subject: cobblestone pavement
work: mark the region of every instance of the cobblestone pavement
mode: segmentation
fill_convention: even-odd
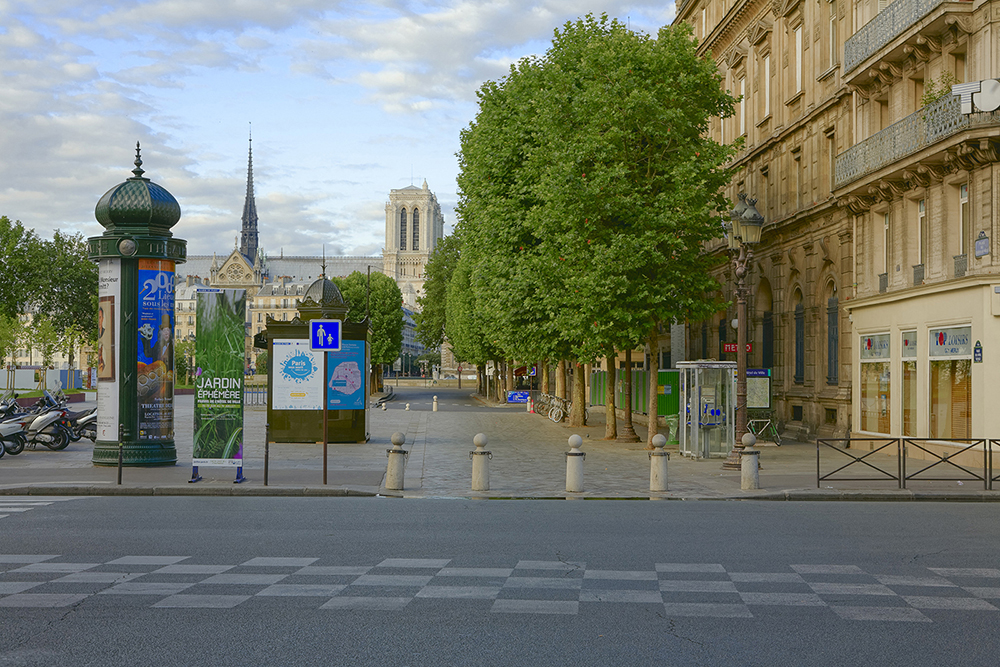
[[[116,488],[116,470],[91,465],[92,446],[84,440],[59,453],[42,449],[0,459],[0,493],[12,494],[31,486],[33,494],[62,489],[62,493],[188,493],[197,494],[378,493],[416,497],[649,498],[682,499],[756,498],[767,499],[910,499],[917,497],[1000,500],[1000,491],[984,491],[982,482],[922,482],[900,491],[892,481],[828,482],[816,489],[816,446],[797,442],[761,447],[761,490],[741,491],[739,471],[722,470],[720,459],[694,460],[680,456],[675,447],[670,451],[668,492],[649,492],[649,459],[644,442],[627,444],[604,440],[604,420],[600,409],[592,411],[590,427],[574,428],[525,411],[525,406],[488,406],[465,390],[441,390],[440,410],[434,413],[429,402],[410,401],[411,410],[405,410],[405,388],[398,399],[370,412],[371,442],[356,444],[330,444],[328,450],[328,486],[322,485],[322,447],[315,444],[271,444],[268,489],[263,488],[264,437],[266,414],[264,407],[248,407],[245,413],[244,473],[249,481],[234,487],[234,469],[201,467],[204,480],[197,485],[186,484],[191,475],[193,397],[176,397],[176,442],[179,464],[168,468],[125,468],[122,487]],[[403,491],[384,489],[384,478],[391,433],[404,432],[408,457]],[[490,491],[471,492],[471,452],[473,436],[481,432],[488,436]],[[567,438],[576,433],[584,439],[584,492],[565,492]],[[871,460],[887,468],[895,467],[888,458]],[[645,438],[645,428],[636,424],[636,433]]]

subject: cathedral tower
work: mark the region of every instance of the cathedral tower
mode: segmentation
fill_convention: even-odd
[[[252,137],[251,135],[248,162],[248,169],[246,195],[242,218],[242,227],[240,247],[240,252],[252,266],[256,262],[258,250],[258,219],[254,195],[252,164]]]
[[[390,198],[386,205],[386,237],[383,255],[385,274],[395,279],[401,290],[405,305],[412,310],[417,308],[416,298],[423,295],[424,269],[431,253],[443,235],[444,219],[435,195],[430,191],[425,180],[420,188],[412,185],[390,191]]]

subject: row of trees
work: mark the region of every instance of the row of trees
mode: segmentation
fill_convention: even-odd
[[[42,239],[33,230],[25,228],[20,221],[12,221],[6,216],[0,216],[0,365],[13,358],[17,349],[37,350],[44,365],[50,365],[57,351],[65,353],[73,366],[75,349],[83,342],[96,343],[96,314],[98,285],[96,264],[89,260],[86,240],[80,234],[68,235],[57,230],[51,240]],[[23,324],[22,315],[34,313],[29,325]]]
[[[702,318],[721,308],[702,243],[720,235],[718,214],[727,209],[722,190],[733,174],[724,167],[735,151],[706,137],[710,118],[731,116],[736,100],[722,90],[715,63],[696,54],[696,43],[687,24],[662,28],[656,37],[635,33],[616,20],[589,15],[558,30],[546,54],[517,62],[503,80],[486,82],[478,92],[479,112],[461,137],[458,218],[455,234],[443,240],[429,262],[418,332],[425,346],[449,341],[458,357],[481,367],[489,360],[575,364],[575,378],[582,379],[585,364],[609,358],[608,437],[615,437],[614,351],[648,344],[655,355],[661,329],[671,322]],[[575,381],[571,421],[575,426],[584,424],[585,382]]]

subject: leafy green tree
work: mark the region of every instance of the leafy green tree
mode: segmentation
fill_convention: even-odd
[[[266,351],[258,353],[256,359],[256,373],[266,375],[269,371],[269,358],[268,354]]]
[[[721,190],[731,176],[723,166],[733,151],[706,138],[709,118],[732,114],[734,99],[721,91],[715,64],[698,56],[689,26],[661,28],[656,38],[631,32],[620,22],[590,15],[556,32],[552,46],[541,59],[520,61],[500,84],[489,82],[480,90],[480,112],[462,138],[459,215],[464,250],[478,259],[470,279],[477,308],[493,314],[487,333],[509,356],[577,360],[577,377],[582,377],[582,364],[645,341],[659,323],[708,313],[718,308],[704,295],[718,287],[708,274],[701,243],[718,235],[716,212],[726,210]],[[573,423],[583,423],[584,383],[576,382]]]
[[[10,363],[14,362],[16,353],[22,333],[23,326],[20,318],[0,312],[0,368],[5,367],[9,359]]]
[[[0,312],[10,316],[17,316],[27,312],[38,292],[44,275],[48,270],[43,254],[43,244],[33,230],[26,230],[20,221],[11,221],[7,216],[0,216]]]
[[[394,280],[380,273],[371,274],[370,301],[367,292],[368,276],[357,271],[344,278],[330,278],[338,287],[348,307],[347,320],[354,322],[363,322],[367,314],[370,315],[372,334],[370,342],[372,370],[372,381],[370,385],[372,393],[381,389],[381,366],[393,363],[399,356],[402,349],[404,318],[402,308],[402,294]]]
[[[460,241],[456,235],[450,235],[441,239],[431,255],[424,269],[425,282],[423,287],[424,295],[416,299],[422,310],[414,316],[417,340],[427,348],[432,349],[440,348],[444,343],[446,336],[446,297],[448,284],[457,265],[460,255]]]
[[[191,376],[194,368],[192,367],[195,361],[196,342],[192,340],[182,340],[175,343],[175,352],[174,356],[175,368],[175,377],[179,386],[181,383],[179,378],[184,377],[183,385],[188,386],[192,384]]]
[[[41,356],[43,369],[40,375],[40,387],[44,388],[47,384],[47,370],[53,363],[55,355],[61,347],[61,337],[60,332],[49,317],[36,314],[30,327],[30,333],[35,347]]]
[[[81,234],[68,235],[56,230],[51,241],[41,242],[45,268],[34,303],[39,309],[48,314],[58,329],[74,327],[86,334],[96,330],[96,317],[98,297],[98,275],[97,264],[89,259],[87,242]]]

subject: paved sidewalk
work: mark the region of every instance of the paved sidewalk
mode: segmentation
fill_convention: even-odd
[[[388,495],[414,498],[443,497],[492,498],[612,498],[776,500],[945,500],[1000,501],[1000,491],[983,491],[982,482],[909,482],[909,489],[899,490],[895,481],[824,482],[823,488],[816,488],[816,446],[797,442],[761,447],[761,490],[741,491],[739,471],[722,470],[720,459],[690,460],[671,450],[668,493],[649,492],[649,461],[644,443],[626,444],[603,440],[604,424],[600,410],[592,415],[593,425],[575,429],[526,412],[523,406],[504,406],[486,411],[448,411],[450,401],[442,401],[441,411],[432,413],[430,403],[411,402],[411,411],[404,410],[405,399],[389,402],[386,410],[371,410],[371,442],[364,444],[330,444],[328,451],[328,485],[322,485],[322,447],[314,444],[271,444],[268,487],[263,486],[265,409],[247,407],[244,472],[249,481],[234,485],[235,468],[201,468],[202,483],[188,484],[191,472],[193,398],[181,395],[176,399],[178,466],[158,468],[124,468],[122,486],[116,485],[117,469],[91,465],[92,445],[84,440],[59,453],[40,448],[0,459],[0,494],[271,495]],[[403,491],[385,490],[384,482],[390,434],[403,431],[409,453]],[[471,492],[471,452],[473,436],[480,431],[489,437],[491,490],[487,492]],[[565,455],[568,437],[576,432],[584,439],[584,493],[565,492]],[[831,450],[823,453],[824,473],[848,461]],[[878,464],[892,471],[894,460],[884,456]],[[645,437],[645,428],[637,425],[638,434]],[[929,462],[913,462],[921,468]]]

